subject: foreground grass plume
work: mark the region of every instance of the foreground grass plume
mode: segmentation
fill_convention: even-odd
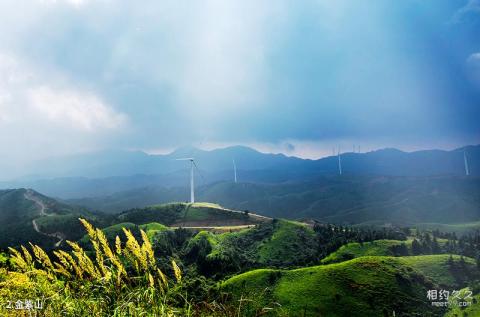
[[[20,250],[10,248],[11,262],[16,272],[9,272],[5,269],[0,269],[0,297],[11,301],[40,298],[45,304],[42,314],[46,316],[56,316],[60,313],[67,316],[93,315],[98,316],[134,316],[147,314],[158,316],[191,315],[191,306],[182,292],[182,271],[175,261],[170,260],[175,279],[171,281],[157,265],[152,246],[145,232],[141,231],[142,241],[138,242],[130,230],[124,229],[126,239],[124,243],[117,235],[113,251],[104,233],[100,230],[95,228],[85,219],[79,219],[86,230],[93,248],[93,252],[87,252],[77,242],[66,241],[71,248],[69,252],[61,250],[53,251],[52,259],[40,246],[30,244],[30,248],[21,245]],[[2,316],[16,316],[18,311],[9,311],[2,307]]]

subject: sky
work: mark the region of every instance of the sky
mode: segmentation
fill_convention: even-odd
[[[167,152],[180,146],[191,145],[209,149],[237,144],[248,145],[263,151],[312,158],[330,155],[335,145],[345,151],[360,146],[362,151],[385,147],[395,147],[406,150],[433,148],[449,149],[480,141],[480,0],[450,0],[293,1],[275,0],[208,1],[40,0],[2,0],[0,5],[0,161],[3,171],[41,158],[108,149],[142,150],[151,153]]]

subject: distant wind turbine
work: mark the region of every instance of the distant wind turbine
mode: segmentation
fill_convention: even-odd
[[[179,161],[190,161],[191,168],[190,175],[190,203],[194,203],[195,202],[194,187],[194,168],[196,168],[198,169],[195,163],[195,162],[194,158],[182,158],[178,159],[175,160]]]
[[[464,159],[465,175],[468,176],[469,176],[469,168],[466,152],[466,150],[464,150]]]
[[[232,159],[233,163],[234,175],[234,182],[237,183],[237,173],[236,164],[234,159]]]
[[[338,162],[339,174],[342,175],[342,171],[341,158],[340,146],[338,146]]]

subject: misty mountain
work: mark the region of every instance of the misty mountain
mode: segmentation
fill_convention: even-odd
[[[338,174],[338,157],[332,156],[316,160],[312,160],[286,156],[282,154],[265,154],[244,146],[236,146],[209,151],[205,151],[190,147],[185,147],[166,155],[149,155],[142,152],[110,151],[58,158],[47,161],[38,162],[30,169],[35,171],[29,177],[0,183],[0,188],[13,187],[29,187],[51,196],[63,198],[78,198],[111,195],[117,192],[146,187],[175,187],[187,185],[190,170],[188,162],[175,160],[184,157],[194,157],[198,167],[196,171],[196,185],[201,186],[221,181],[233,180],[233,158],[236,162],[238,178],[242,182],[278,184],[288,182],[302,182],[314,180],[319,177]],[[343,153],[340,158],[344,175],[426,176],[438,176],[443,175],[460,176],[465,174],[464,161],[464,150],[467,154],[470,176],[480,176],[480,145],[456,149],[452,151],[432,150],[405,152],[394,149],[386,149],[365,153]]]
[[[324,222],[342,224],[379,224],[392,223],[407,225],[429,222],[450,224],[476,221],[480,221],[480,177],[461,177],[451,176],[429,177],[375,176],[345,176],[322,176],[313,181],[294,183],[271,184],[220,182],[196,188],[197,201],[206,201],[220,204],[226,207],[238,210],[247,210],[271,217],[295,219],[315,219]],[[187,188],[146,187],[122,192],[107,196],[71,200],[70,203],[84,205],[90,208],[110,212],[119,212],[126,209],[144,207],[150,205],[172,201],[183,201],[189,197]]]
[[[177,158],[194,157],[200,169],[205,172],[215,174],[232,169],[233,159],[237,160],[237,168],[247,170],[264,170],[290,168],[296,169],[309,166],[312,161],[293,157],[288,157],[282,154],[264,154],[247,147],[238,146],[208,151],[201,150],[193,147],[182,147],[169,154],[163,155],[150,155],[140,151],[106,151],[52,158],[46,160],[38,161],[27,167],[29,171],[24,179],[39,179],[48,178],[71,177],[105,178],[114,176],[147,175],[161,175],[167,179],[170,173],[188,169],[188,162],[178,161]]]

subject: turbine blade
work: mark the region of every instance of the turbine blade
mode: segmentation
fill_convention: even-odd
[[[194,160],[192,159],[191,161],[193,164],[199,175],[201,176],[203,183],[205,183],[205,179],[199,169]]]

